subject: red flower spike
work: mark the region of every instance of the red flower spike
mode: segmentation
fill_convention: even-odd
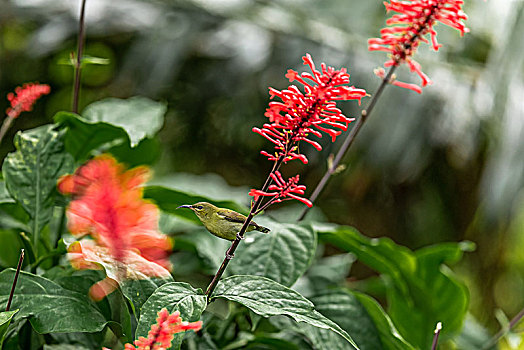
[[[325,132],[331,136],[333,142],[343,131],[347,130],[348,124],[355,119],[344,116],[334,101],[341,100],[359,100],[367,94],[365,90],[349,86],[349,76],[346,69],[337,70],[322,63],[320,72],[315,66],[310,55],[306,54],[303,58],[304,64],[309,66],[312,73],[305,72],[299,73],[289,68],[286,77],[291,82],[296,81],[304,86],[304,93],[296,85],[291,85],[286,89],[280,91],[270,87],[269,91],[271,98],[277,97],[283,102],[271,101],[264,115],[270,120],[261,128],[253,128],[252,130],[272,142],[276,152],[272,154],[265,151],[260,152],[273,162],[280,158],[285,162],[299,158],[304,164],[308,162],[307,158],[299,152],[298,147],[301,140],[310,144],[316,149],[320,151],[321,147],[319,143],[310,139],[310,135],[322,137],[321,131]]]
[[[170,348],[173,340],[174,334],[183,332],[189,330],[199,331],[202,326],[202,321],[189,323],[187,322],[183,322],[178,311],[177,311],[170,315],[166,308],[164,308],[158,312],[157,323],[152,325],[147,338],[141,337],[134,342],[135,346],[129,344],[125,344],[125,350],[158,350]]]
[[[389,53],[390,59],[385,63],[385,67],[397,66],[403,63],[407,63],[411,71],[417,73],[422,80],[421,86],[424,87],[432,82],[421,70],[420,64],[412,59],[421,41],[429,43],[436,52],[442,45],[438,44],[434,27],[439,22],[456,29],[463,35],[469,31],[462,22],[468,18],[462,10],[463,0],[390,0],[390,2],[384,2],[387,11],[399,12],[385,22],[389,27],[381,29],[381,38],[373,38],[368,40],[368,51],[383,51]],[[419,92],[412,84],[397,82],[392,84]],[[430,35],[430,42],[425,37],[426,33]]]
[[[34,104],[42,95],[50,94],[50,86],[45,84],[28,83],[20,87],[16,87],[15,93],[10,93],[6,96],[11,105],[6,111],[7,115],[12,118],[16,118],[23,112],[27,111],[31,111]]]
[[[299,175],[291,178],[286,182],[279,171],[276,171],[270,174],[270,178],[275,182],[268,187],[268,191],[266,192],[260,190],[252,189],[249,193],[250,196],[254,196],[255,202],[259,196],[272,197],[269,203],[276,203],[288,200],[295,199],[305,204],[309,207],[312,207],[312,202],[307,199],[303,198],[297,195],[304,195],[306,187],[303,185],[298,185]]]
[[[69,258],[73,266],[79,269],[91,269],[104,267],[109,278],[119,282],[126,278],[139,279],[150,276],[165,277],[169,275],[170,264],[168,260],[171,244],[168,237],[158,231],[158,208],[152,203],[142,198],[142,184],[148,179],[149,171],[144,167],[138,167],[127,171],[110,156],[102,155],[91,160],[76,170],[74,175],[66,175],[59,180],[58,188],[62,193],[74,195],[67,211],[68,227],[71,234],[78,238],[89,236],[93,239],[76,242],[69,247]],[[95,300],[106,295],[112,288],[105,288],[108,282],[92,293]]]

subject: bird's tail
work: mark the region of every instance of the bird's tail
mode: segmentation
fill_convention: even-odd
[[[256,230],[263,233],[269,233],[270,231],[270,229],[259,225],[257,225]]]

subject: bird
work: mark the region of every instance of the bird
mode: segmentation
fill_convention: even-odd
[[[188,204],[177,207],[177,209],[182,208],[189,208],[194,212],[205,227],[210,233],[220,238],[233,241],[237,238],[237,234],[241,229],[246,219],[246,216],[232,210],[224,208],[220,208],[208,202],[200,202],[190,205]],[[271,230],[259,225],[252,221],[251,221],[248,227],[247,232],[255,230],[263,233],[267,233]]]

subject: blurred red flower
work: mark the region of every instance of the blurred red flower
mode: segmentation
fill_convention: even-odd
[[[321,150],[320,144],[310,138],[310,134],[322,138],[321,131],[329,134],[333,141],[343,132],[354,119],[346,117],[336,106],[336,100],[359,100],[367,94],[365,90],[345,85],[349,83],[349,76],[345,68],[337,70],[322,63],[320,71],[316,69],[310,54],[303,57],[304,64],[310,67],[312,74],[307,72],[299,73],[290,69],[286,75],[290,82],[296,81],[304,86],[304,93],[294,84],[281,91],[269,87],[271,98],[279,97],[283,102],[270,102],[265,114],[269,119],[269,123],[264,124],[262,128],[256,127],[252,130],[274,143],[276,152],[272,154],[265,151],[260,152],[274,162],[280,159],[284,162],[299,158],[304,164],[308,162],[307,157],[299,152],[299,141],[307,142],[317,149]]]
[[[102,155],[91,160],[80,168],[72,175],[66,175],[59,180],[58,189],[65,194],[70,194],[74,197],[67,210],[68,226],[70,233],[78,238],[89,236],[94,240],[83,240],[69,247],[69,257],[74,267],[82,269],[91,269],[100,265],[104,266],[109,277],[119,282],[126,278],[144,278],[148,276],[160,277],[169,275],[170,264],[168,260],[171,244],[168,237],[158,231],[158,208],[152,203],[142,198],[142,185],[147,179],[150,171],[144,166],[125,171],[122,165],[109,155]]]
[[[134,346],[131,344],[125,344],[125,350],[153,350],[170,349],[174,335],[174,334],[183,332],[189,330],[199,331],[202,326],[202,321],[188,323],[181,320],[179,311],[174,312],[173,314],[169,314],[166,308],[164,308],[158,312],[157,323],[151,326],[151,329],[148,333],[148,338],[140,337],[138,340],[134,341]]]
[[[384,67],[397,66],[403,63],[408,64],[410,70],[417,73],[422,80],[422,87],[431,84],[430,80],[421,70],[420,64],[412,59],[421,41],[430,43],[424,36],[429,33],[432,47],[436,52],[441,47],[436,38],[437,33],[433,27],[439,22],[461,31],[462,36],[469,31],[462,22],[468,18],[462,10],[463,0],[390,0],[390,2],[384,2],[387,11],[399,12],[385,22],[389,27],[381,29],[381,38],[373,38],[368,40],[368,50],[373,51],[384,51],[389,53],[390,59],[385,63]],[[412,84],[398,83],[394,85],[417,91]]]
[[[45,84],[32,83],[28,83],[20,87],[16,87],[15,92],[7,94],[7,98],[10,102],[10,107],[6,111],[7,115],[12,118],[17,118],[22,112],[27,111],[31,111],[33,106],[37,99],[38,99],[43,95],[50,94],[50,86]]]

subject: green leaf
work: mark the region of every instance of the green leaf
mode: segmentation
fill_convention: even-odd
[[[87,55],[82,56],[80,67],[82,68],[88,65],[107,65],[110,63],[110,59],[97,57]],[[67,65],[75,67],[76,65],[76,58],[68,57],[70,58],[63,57],[56,62],[60,65]]]
[[[104,122],[94,123],[76,114],[65,112],[58,112],[54,117],[55,122],[67,128],[64,141],[66,150],[78,161],[84,161],[90,154],[90,152],[104,145],[108,144],[107,148],[128,142],[128,136],[124,130],[109,123]]]
[[[317,244],[317,238],[316,234],[309,225],[281,224],[275,221],[261,218],[257,219],[257,223],[272,230],[267,234],[252,232],[248,233],[245,242],[239,247],[231,264],[233,274],[253,275],[266,277],[288,287],[292,286],[305,272],[314,258]]]
[[[0,180],[0,204],[9,203],[16,203],[15,199],[13,198],[12,198],[7,189],[5,182]]]
[[[157,288],[169,282],[175,282],[171,276],[165,279],[157,278],[132,279],[126,280],[121,283],[121,288],[124,295],[130,302],[133,309],[135,315],[138,319],[140,315],[140,310],[149,297],[152,295]]]
[[[12,306],[20,309],[15,318],[28,318],[36,332],[40,333],[63,332],[96,332],[102,330],[106,323],[104,316],[98,311],[85,295],[65,289],[51,280],[21,271],[13,299]],[[0,307],[5,308],[9,295],[14,276],[15,270],[7,269],[0,273]]]
[[[243,213],[247,212],[246,208],[232,201],[217,201],[201,196],[181,191],[160,186],[146,186],[144,189],[144,198],[152,199],[162,211],[181,217],[200,224],[200,221],[192,211],[187,209],[176,209],[181,205],[188,204],[192,204],[203,201],[211,203],[217,206],[231,209]]]
[[[388,315],[384,311],[378,302],[369,296],[362,293],[354,292],[349,292],[352,294],[358,299],[362,306],[366,309],[367,313],[372,320],[378,332],[379,337],[384,349],[393,350],[414,350],[414,347],[410,344],[401,336]]]
[[[268,317],[280,315],[289,316],[298,322],[302,322],[319,328],[328,329],[338,334],[357,349],[359,349],[349,334],[338,325],[315,310],[313,303],[295,291],[284,286],[268,278],[257,276],[231,276],[220,281],[211,297],[213,299],[222,298],[242,304],[254,312],[264,317]]]
[[[353,338],[362,350],[374,350],[387,349],[389,348],[383,347],[376,328],[372,320],[366,310],[355,296],[342,290],[333,290],[311,298],[310,299],[314,304],[317,311],[336,323],[353,337]],[[320,331],[322,342],[315,348],[330,349],[334,349],[341,348],[339,344],[343,344],[343,339],[332,332]]]
[[[129,136],[131,147],[135,147],[143,139],[147,137],[152,137],[163,127],[164,118],[167,108],[167,104],[154,101],[145,97],[137,96],[127,99],[109,98],[92,103],[85,108],[82,115],[92,123],[104,122],[124,129]]]
[[[65,152],[62,140],[63,133],[53,129],[55,125],[45,125],[37,128],[16,134],[14,141],[16,152],[11,153],[5,158],[2,170],[7,188],[12,197],[18,201],[31,218],[30,228],[33,235],[33,246],[36,251],[39,234],[41,230],[51,220],[56,190],[56,183],[60,176],[73,170],[73,158]]]
[[[172,282],[159,287],[143,305],[141,311],[141,315],[137,327],[136,334],[136,338],[142,336],[146,336],[152,325],[156,323],[157,314],[163,308],[167,308],[170,314],[178,310],[183,321],[192,322],[199,320],[207,305],[207,299],[201,289],[194,289],[190,284],[179,282]],[[179,349],[185,333],[179,333],[175,335],[172,349]]]
[[[472,250],[472,245],[468,243],[447,243],[424,248],[414,252],[405,247],[396,244],[388,238],[372,239],[363,236],[354,229],[349,227],[320,224],[314,224],[321,238],[341,248],[353,253],[364,263],[384,275],[388,277],[386,287],[389,307],[388,312],[395,325],[404,338],[412,345],[422,348],[430,348],[434,329],[437,322],[442,322],[444,326],[442,334],[448,336],[460,331],[468,307],[469,295],[465,284],[457,279],[444,263],[456,263],[462,256],[463,251]],[[417,328],[417,332],[412,331]]]
[[[12,311],[8,311],[0,312],[0,350],[2,347],[2,345],[6,334],[10,323],[13,317],[18,311],[19,310],[14,310]]]

